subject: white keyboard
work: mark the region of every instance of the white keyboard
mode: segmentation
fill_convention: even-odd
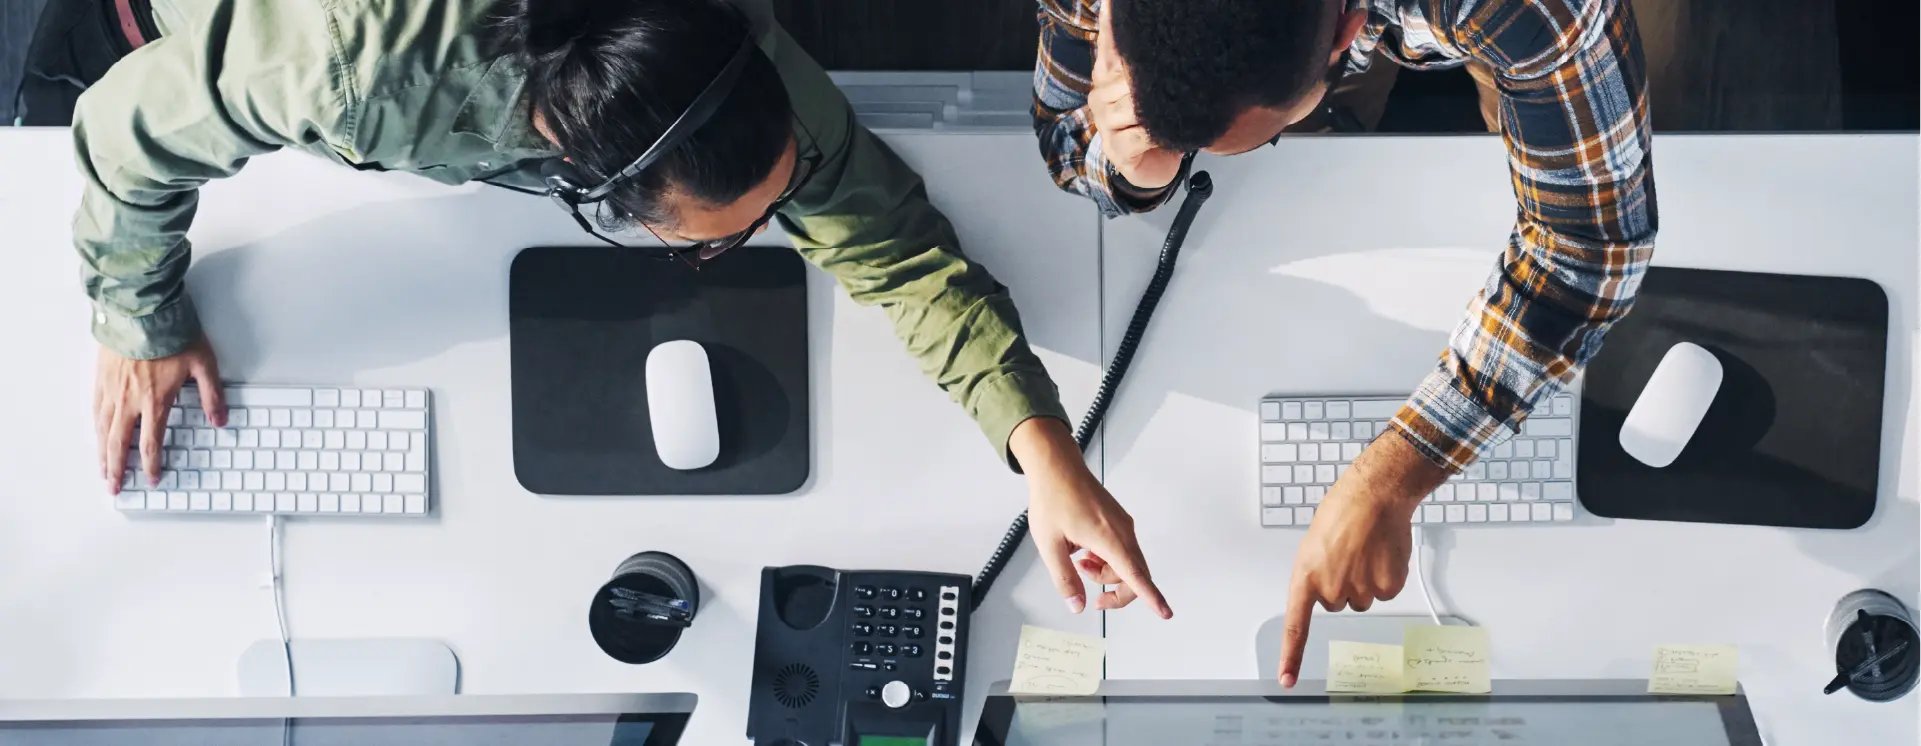
[[[1563,393],[1544,401],[1525,422],[1521,433],[1495,446],[1486,456],[1427,496],[1412,518],[1416,524],[1518,525],[1568,522],[1576,516],[1574,481],[1574,396]],[[1260,512],[1262,525],[1272,527],[1306,527],[1331,486],[1374,437],[1383,433],[1405,399],[1381,397],[1269,397],[1260,402]]]
[[[427,390],[243,385],[227,385],[224,390],[229,414],[227,428],[209,425],[194,387],[185,388],[168,416],[160,484],[150,488],[140,465],[137,436],[116,508],[124,512],[194,514],[270,514],[420,517],[431,511],[430,455],[432,423],[430,400]]]

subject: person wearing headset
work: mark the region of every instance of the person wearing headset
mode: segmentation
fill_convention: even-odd
[[[1034,126],[1047,164],[1061,188],[1090,197],[1109,216],[1153,209],[1169,199],[1192,153],[1239,154],[1273,142],[1283,133],[1379,116],[1386,87],[1365,82],[1379,62],[1426,68],[1466,65],[1486,86],[1505,139],[1518,204],[1516,225],[1486,285],[1473,299],[1444,351],[1381,436],[1368,446],[1325,495],[1296,554],[1286,604],[1280,683],[1295,683],[1314,606],[1362,611],[1399,593],[1406,580],[1412,515],[1425,495],[1516,431],[1535,405],[1573,381],[1598,350],[1608,329],[1628,313],[1652,252],[1657,222],[1644,70],[1637,29],[1625,0],[1040,0],[1040,55],[1034,80]],[[1381,190],[1420,190],[1436,177],[1411,171],[1405,183],[1381,184]],[[1346,93],[1372,87],[1376,101]]]
[[[197,384],[207,419],[219,426],[226,420],[215,352],[201,331],[184,279],[189,263],[188,227],[202,183],[235,174],[252,156],[291,147],[362,170],[407,170],[448,184],[478,180],[552,197],[584,229],[637,227],[655,236],[633,246],[672,263],[714,262],[777,219],[802,255],[836,277],[856,301],[883,307],[921,368],[966,409],[1006,460],[1028,476],[1033,539],[1069,607],[1078,613],[1088,602],[1072,555],[1078,550],[1123,569],[1124,582],[1094,600],[1105,609],[1143,596],[1162,618],[1172,613],[1150,578],[1127,513],[1090,473],[1069,431],[1055,385],[1025,340],[1009,292],[959,250],[953,229],[928,201],[921,179],[854,119],[851,108],[822,70],[771,20],[756,22],[722,0],[133,0],[56,0],[95,4],[112,23],[69,23],[73,35],[108,30],[125,38],[73,39],[74,48],[113,47],[123,53],[78,100],[73,132],[86,187],[74,230],[100,348],[96,400],[101,476],[111,491],[127,480],[159,478],[160,423],[186,380]],[[138,473],[128,451],[138,427]]]

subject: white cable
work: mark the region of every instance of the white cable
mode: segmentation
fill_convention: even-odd
[[[287,690],[289,698],[295,694],[295,680],[282,589],[282,571],[283,563],[280,537],[281,531],[280,515],[269,514],[270,585],[277,627],[287,674]],[[282,746],[291,746],[291,718],[282,718]]]
[[[1427,607],[1430,617],[1434,624],[1438,626],[1443,624],[1432,596],[1429,590],[1429,585],[1425,575],[1424,562],[1423,558],[1425,543],[1423,526],[1413,525],[1415,578]]]

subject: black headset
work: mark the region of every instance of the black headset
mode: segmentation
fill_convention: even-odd
[[[750,30],[731,59],[689,106],[641,156],[597,186],[589,188],[581,186],[590,179],[580,168],[562,158],[550,158],[542,167],[543,180],[548,188],[545,194],[585,228],[588,224],[579,211],[580,205],[602,202],[622,183],[635,177],[668,153],[685,142],[710,119],[736,85],[751,55],[755,53],[754,35]]]

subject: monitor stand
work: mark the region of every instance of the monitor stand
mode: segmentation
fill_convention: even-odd
[[[1327,613],[1317,611],[1312,621],[1299,675],[1300,679],[1325,679],[1327,675],[1327,642],[1333,640],[1398,645],[1402,644],[1406,626],[1432,625],[1432,619],[1426,614],[1355,612]],[[1265,679],[1277,678],[1284,616],[1275,616],[1261,625],[1255,640],[1255,677]],[[1440,620],[1447,626],[1469,626],[1464,619],[1442,614]]]
[[[291,644],[296,696],[419,696],[458,694],[458,661],[452,650],[439,640],[399,638],[370,639],[295,639]],[[278,639],[257,640],[244,651],[236,664],[240,691],[243,696],[282,697],[289,695],[286,653]]]

